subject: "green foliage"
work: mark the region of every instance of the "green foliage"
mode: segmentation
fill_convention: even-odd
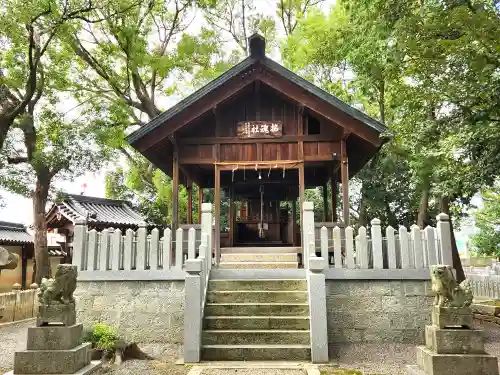
[[[474,213],[476,227],[480,228],[478,233],[472,237],[471,242],[475,250],[481,255],[491,256],[494,255],[500,259],[500,185],[497,184],[495,189],[486,191],[481,195],[485,206]]]
[[[97,323],[93,328],[91,334],[90,339],[94,347],[98,349],[102,350],[108,353],[112,353],[116,348],[116,343],[119,338],[116,330],[112,327],[102,323]]]

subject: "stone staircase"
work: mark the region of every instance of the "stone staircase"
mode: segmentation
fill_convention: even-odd
[[[300,251],[300,248],[288,247],[241,247],[239,248],[236,247],[232,248],[222,248],[219,269],[261,269],[265,268],[269,269],[294,268],[298,268],[297,252]]]
[[[209,280],[203,325],[202,344],[202,360],[216,361],[267,360],[310,360],[310,343],[309,310],[306,280]]]

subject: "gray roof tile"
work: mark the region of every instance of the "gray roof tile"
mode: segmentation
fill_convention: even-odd
[[[26,244],[33,243],[33,237],[27,232],[26,228],[23,224],[8,222],[0,221],[0,243]]]

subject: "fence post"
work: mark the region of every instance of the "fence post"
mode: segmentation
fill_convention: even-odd
[[[98,235],[97,230],[93,229],[88,232],[87,261],[87,270],[94,271],[98,269]]]
[[[151,232],[150,244],[149,261],[149,269],[157,271],[159,262],[158,261],[159,253],[158,255],[159,243],[159,230],[155,227]]]
[[[101,233],[100,239],[99,256],[99,270],[102,271],[106,271],[108,268],[108,261],[109,257],[108,255],[110,240],[109,231],[108,229],[104,229]]]
[[[179,227],[176,231],[175,240],[176,245],[175,256],[175,267],[181,269],[183,265],[183,259],[184,261],[183,254],[183,229]]]
[[[436,218],[437,222],[437,230],[439,242],[440,242],[442,259],[440,260],[441,264],[453,266],[452,254],[451,229],[448,215],[444,213],[440,213]]]
[[[192,226],[188,231],[188,259],[195,259],[196,255],[195,242],[196,235],[196,231]]]
[[[136,257],[136,263],[135,261],[136,270],[144,270],[145,268],[146,257],[147,243],[147,226],[145,222],[141,222],[138,229],[137,234]]]
[[[207,252],[206,259],[209,269],[212,267],[212,250],[213,252],[212,243],[212,229],[213,231],[212,224],[212,203],[203,203],[201,208],[202,212],[201,217],[201,237],[203,240],[203,233],[207,233],[206,254]]]
[[[132,265],[134,261],[134,252],[133,248],[134,236],[134,231],[130,228],[128,228],[125,233],[125,239],[123,257],[123,269],[126,270],[130,270],[132,269]]]
[[[329,257],[329,253],[328,249],[329,245],[328,240],[328,231],[327,229],[324,225],[320,230],[320,238],[321,256],[325,261],[325,268],[329,268],[329,263],[328,261]],[[335,237],[335,233],[333,233],[334,238]],[[335,253],[336,249],[334,249]]]
[[[16,283],[12,285],[12,290],[15,294],[15,298],[13,312],[13,321],[20,320],[22,319],[22,312],[21,307],[22,309],[21,302],[21,296],[20,294],[22,286],[18,283]]]
[[[333,230],[333,234],[332,234],[334,245],[334,256],[335,268],[342,268],[342,253],[341,234],[341,230],[337,225]],[[328,264],[328,262],[325,263]]]
[[[354,247],[353,238],[354,232],[352,227],[348,226],[345,230],[346,244],[346,255],[347,259],[346,263],[348,269],[355,269],[356,265],[354,255]]]
[[[388,226],[386,229],[387,246],[388,262],[388,267],[391,269],[396,269],[397,267],[397,258],[396,254],[395,237],[395,233],[394,235],[395,230],[392,226]]]
[[[309,259],[309,270],[307,271],[308,291],[310,311],[310,330],[311,352],[311,359],[313,363],[324,363],[328,362],[328,340],[327,321],[326,298],[325,276],[322,272],[324,269],[325,263],[322,257],[311,256]]]
[[[409,269],[410,267],[410,255],[409,242],[407,229],[403,226],[400,226],[399,230],[399,234],[401,257],[401,268],[404,269]]]
[[[164,231],[163,244],[163,269],[165,270],[169,269],[171,265],[172,251],[171,229],[167,227]]]
[[[86,246],[87,234],[86,236],[87,228],[87,224],[86,220],[82,219],[77,219],[75,223],[74,236],[73,245],[72,264],[77,266],[78,271],[86,269]]]
[[[184,363],[197,363],[200,361],[201,339],[202,304],[201,297],[201,279],[200,274],[202,270],[202,261],[199,259],[187,259],[185,266],[187,274],[185,278],[185,302],[184,325]]]
[[[33,283],[30,285],[30,289],[32,292],[32,306],[31,317],[35,317],[38,313],[38,299],[37,290],[39,286],[35,283]]]
[[[371,227],[372,243],[373,265],[373,269],[383,269],[383,259],[382,242],[381,221],[375,217],[371,222],[372,228]]]
[[[304,268],[307,269],[308,265],[309,258],[311,255],[310,250],[315,254],[315,249],[314,216],[314,206],[313,202],[303,202],[303,218],[302,222],[303,228],[301,228],[302,232],[302,238],[304,239],[304,243],[302,244],[303,250],[303,256]],[[314,244],[314,247],[311,249],[309,247],[310,242]]]
[[[411,238],[413,246],[414,262],[416,270],[417,269],[424,268],[424,260],[422,244],[422,240],[420,228],[416,225],[411,226]]]
[[[360,268],[368,269],[369,267],[368,241],[367,237],[366,228],[363,226],[361,226],[358,231],[358,236],[356,236],[360,239],[357,241],[356,253],[356,257],[360,256],[359,257],[359,263]]]
[[[120,263],[121,243],[122,235],[121,230],[118,228],[113,232],[112,237],[111,243],[110,260],[110,269],[112,270],[116,270],[116,271],[120,269]]]

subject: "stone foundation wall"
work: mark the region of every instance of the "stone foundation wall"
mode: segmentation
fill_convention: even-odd
[[[425,325],[430,323],[431,306],[433,301],[430,281],[415,281],[411,280],[395,281],[376,280],[372,281],[340,280],[326,280],[326,290],[329,344],[366,342],[403,342],[415,344],[424,343]]]
[[[121,336],[128,341],[142,343],[183,344],[184,304],[184,281],[95,281],[91,282],[79,281],[75,294],[77,310],[77,321],[83,323],[85,329],[89,329],[98,322],[108,324],[116,328]]]

